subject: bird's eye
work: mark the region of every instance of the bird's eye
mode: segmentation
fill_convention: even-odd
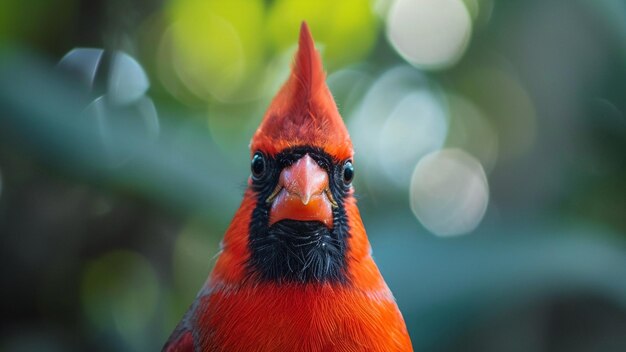
[[[262,177],[266,170],[266,162],[264,157],[262,153],[258,152],[254,154],[254,155],[251,162],[251,169],[253,178],[257,179],[261,177]]]
[[[350,185],[353,179],[354,175],[354,168],[351,161],[349,160],[344,163],[342,172],[343,176],[343,181],[345,185]]]

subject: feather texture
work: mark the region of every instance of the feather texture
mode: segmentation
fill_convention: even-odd
[[[277,159],[277,163],[289,164],[291,159],[285,157],[299,158],[305,153],[318,156],[316,160],[330,175],[330,188],[339,208],[334,211],[334,229],[320,229],[316,224],[287,222],[273,224],[268,231],[267,216],[269,208],[264,202],[277,183],[250,180],[242,202],[225,234],[222,251],[206,284],[166,345],[165,351],[413,351],[404,321],[393,297],[371,256],[371,250],[351,186],[341,183],[340,166],[353,157],[352,143],[327,86],[320,58],[307,25],[302,23],[299,45],[290,77],[271,104],[251,143],[251,153],[259,152]],[[276,178],[276,171],[267,177]],[[332,248],[320,250],[322,245]],[[260,267],[269,269],[259,272]]]
[[[273,100],[251,142],[251,151],[263,150],[273,155],[284,149],[301,145],[306,145],[314,147],[323,147],[330,154],[339,160],[347,159],[352,157],[352,144],[347,130],[340,115],[330,91],[325,83],[325,74],[319,53],[315,48],[313,39],[307,25],[303,22],[300,34],[299,45],[290,77]]]

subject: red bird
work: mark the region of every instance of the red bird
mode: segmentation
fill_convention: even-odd
[[[354,175],[352,143],[326,83],[322,64],[307,25],[302,23],[299,45],[290,77],[274,99],[251,142],[251,176],[242,202],[224,237],[222,251],[209,278],[193,303],[164,346],[164,351],[413,351],[403,318],[390,291],[371,256],[371,250],[353,193],[352,180]]]

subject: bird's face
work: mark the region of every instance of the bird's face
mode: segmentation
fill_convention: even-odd
[[[351,195],[351,184],[354,173],[352,166],[353,150],[349,135],[326,83],[319,53],[315,49],[313,40],[307,26],[303,25],[300,36],[299,45],[290,77],[274,99],[251,142],[251,171],[250,186],[256,203],[249,226],[249,241],[250,258],[247,265],[250,275],[261,280],[279,282],[345,282],[347,278],[346,257],[349,234],[346,201]]]
[[[354,171],[351,159],[341,160],[333,157],[321,148],[309,146],[299,146],[285,149],[273,156],[260,150],[254,152],[251,162],[251,186],[256,197],[256,205],[250,226],[250,243],[251,257],[248,267],[262,279],[283,282],[305,282],[345,281],[345,256],[347,244],[348,230],[344,200],[350,194]]]

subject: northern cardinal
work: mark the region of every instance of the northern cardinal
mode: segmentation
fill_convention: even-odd
[[[251,174],[243,200],[225,235],[221,253],[210,276],[193,303],[164,346],[164,351],[412,351],[411,342],[402,316],[390,291],[372,258],[370,245],[353,195],[352,181],[354,176],[352,143],[325,81],[325,74],[308,27],[302,23],[298,50],[290,77],[273,100],[251,142]]]

